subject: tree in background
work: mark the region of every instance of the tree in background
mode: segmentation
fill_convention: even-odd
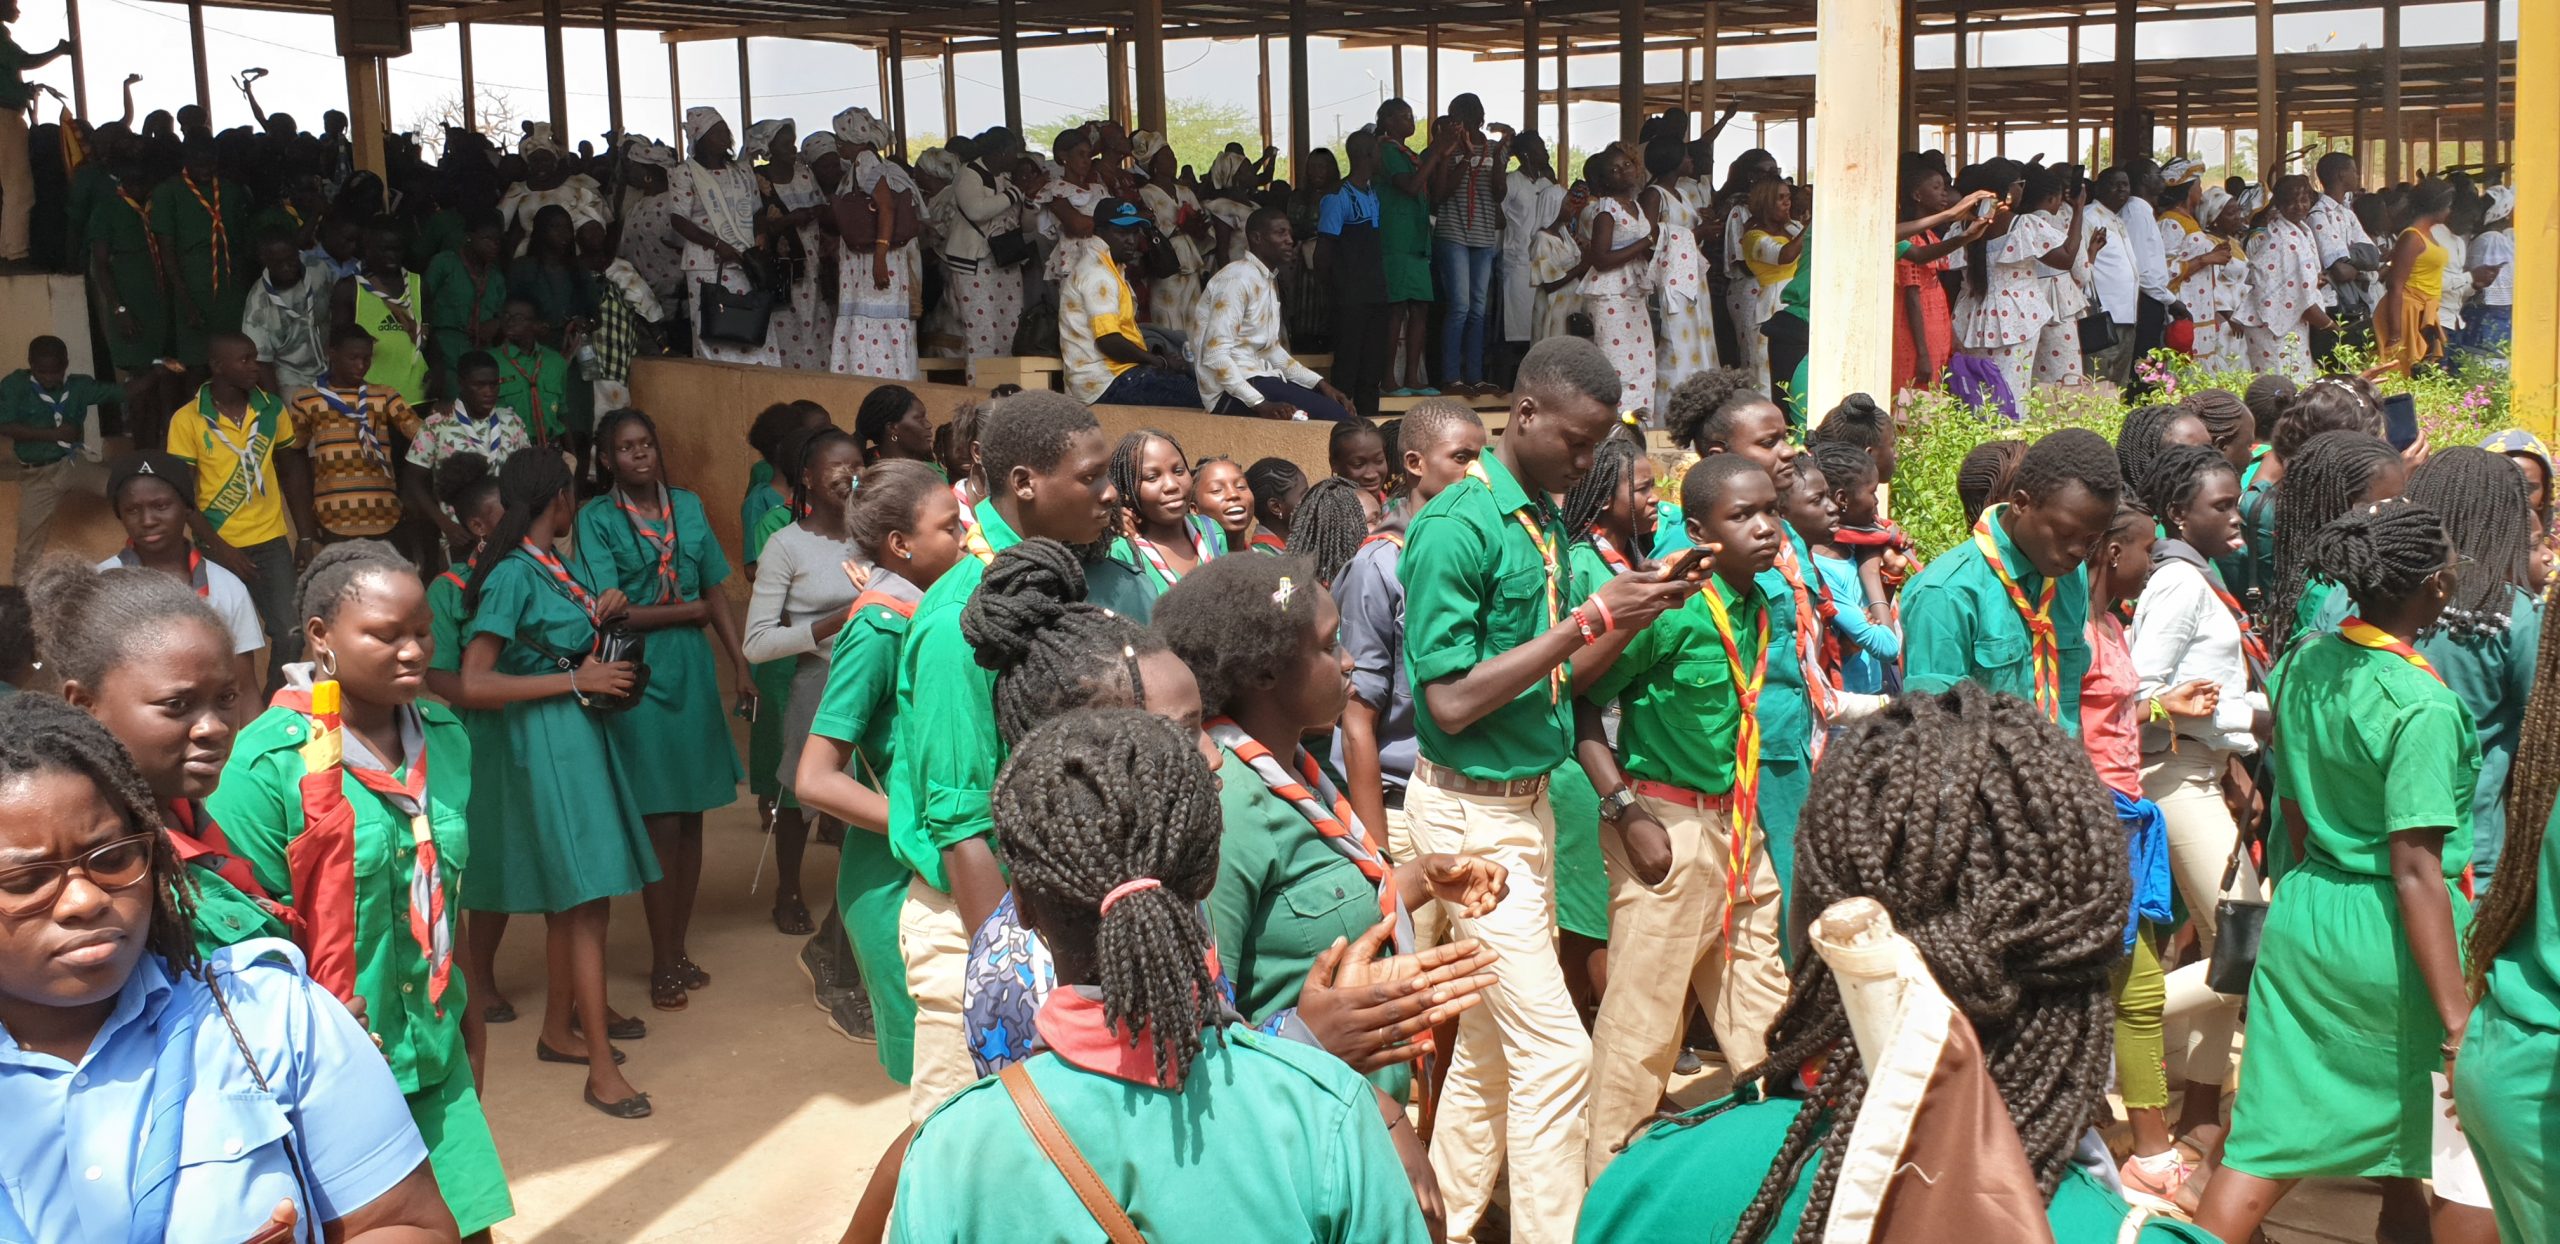
[[[482,85],[478,87],[473,120],[476,130],[501,151],[509,150],[521,136],[520,115],[510,95],[505,91]],[[464,126],[464,117],[460,97],[457,93],[444,95],[413,114],[406,129],[414,135],[425,159],[431,162],[441,158],[446,128]]]
[[[1196,97],[1168,98],[1166,137],[1181,162],[1205,179],[1209,167],[1229,142],[1239,144],[1249,158],[1259,158],[1263,147],[1258,116],[1243,105]],[[1025,145],[1045,154],[1059,132],[1093,121],[1105,119],[1107,113],[1082,112],[1054,120],[1026,124]],[[1284,157],[1278,177],[1289,177]]]

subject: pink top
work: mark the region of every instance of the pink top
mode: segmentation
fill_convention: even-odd
[[[2099,776],[2114,790],[2135,800],[2143,797],[2140,775],[2141,751],[2138,681],[2123,623],[2111,612],[2092,612],[2087,635],[2092,655],[2081,693],[2081,739]]]

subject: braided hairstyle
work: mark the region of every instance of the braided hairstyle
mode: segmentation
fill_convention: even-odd
[[[2249,420],[2255,427],[2254,412],[2240,395],[2227,390],[2207,388],[2195,391],[2183,400],[2182,407],[2201,421],[2216,446],[2230,445],[2236,440],[2243,420]],[[2250,447],[2241,445],[2243,453]]]
[[[1974,524],[1992,503],[2011,494],[2015,471],[2028,446],[2025,440],[2007,439],[1984,442],[1969,451],[1960,463],[1955,483],[1968,525]]]
[[[809,465],[827,446],[838,443],[854,443],[866,462],[871,459],[867,451],[863,451],[854,437],[831,424],[821,423],[795,430],[786,436],[777,455],[776,480],[786,495],[790,513],[796,518],[807,517],[811,508],[804,477]]]
[[[2299,389],[2290,376],[2280,373],[2259,374],[2246,388],[2242,398],[2254,417],[2256,437],[2261,441],[2271,442],[2275,431]]]
[[[86,778],[117,812],[130,833],[153,832],[150,869],[154,899],[145,934],[147,948],[162,958],[173,975],[204,976],[194,937],[196,885],[187,868],[178,859],[155,800],[126,749],[102,722],[53,695],[16,695],[0,701],[0,783],[43,773],[74,774]],[[148,575],[165,580],[171,578],[156,571],[129,569],[107,573]]]
[[[1011,747],[1043,722],[1072,709],[1109,706],[1139,707],[1145,698],[1136,659],[1167,648],[1147,627],[1087,601],[1081,561],[1073,550],[1055,540],[1034,537],[998,554],[959,616],[959,626],[979,665],[997,674],[992,700],[999,739]]]
[[[2173,404],[2154,404],[2138,408],[2125,417],[2115,444],[2115,452],[2122,482],[2137,496],[2145,493],[2151,466],[2163,450],[2167,429],[2178,419],[2192,416],[2185,407]]]
[[[1312,485],[1292,516],[1286,548],[1291,557],[1307,560],[1313,579],[1329,588],[1361,547],[1371,529],[1361,486],[1344,476],[1329,476]]]
[[[2450,563],[2455,548],[2440,515],[2425,506],[2401,497],[2354,507],[2322,527],[2311,540],[2306,554],[2311,571],[2333,582],[2349,593],[2360,610],[2371,612],[2399,604]]]
[[[1281,511],[1288,506],[1291,495],[1307,488],[1306,475],[1294,462],[1284,458],[1266,457],[1255,461],[1245,469],[1245,480],[1253,495],[1253,513],[1258,525],[1285,537],[1289,520]]]
[[[1840,439],[1816,441],[1810,448],[1811,465],[1823,476],[1827,488],[1834,492],[1855,489],[1868,480],[1878,479],[1879,473],[1876,463],[1867,450],[1852,442]]]
[[[2275,589],[2270,598],[2266,620],[2279,655],[2297,638],[2295,616],[2310,573],[2309,552],[2314,540],[2329,523],[2363,500],[2378,475],[2400,460],[2397,451],[2380,438],[2362,432],[2336,431],[2314,436],[2286,459],[2287,469],[2275,492],[2276,509],[2273,560]]]
[[[381,574],[415,578],[419,568],[391,545],[380,540],[360,539],[329,544],[314,555],[300,577],[296,614],[297,622],[333,620],[341,607],[358,594],[364,581]]]
[[[2042,1194],[2050,1199],[2111,1079],[2113,1002],[2109,971],[2121,959],[2125,912],[2131,899],[2121,825],[2078,744],[2024,702],[1967,683],[1940,694],[1904,696],[1836,741],[1803,811],[1796,863],[1797,900],[1811,913],[1850,897],[1874,898],[1919,951],[1944,992],[1971,1022]],[[1790,997],[1769,1032],[1769,1059],[1737,1080],[1781,1087],[1810,1059],[1832,1055],[1814,1100],[1798,1114],[1733,1239],[1765,1240],[1809,1159],[1818,1162],[1796,1239],[1819,1240],[1825,1227],[1844,1151],[1867,1090],[1866,1072],[1854,1052],[1839,985],[1819,954],[1799,958]]]
[[[1595,447],[1591,468],[1564,498],[1561,508],[1567,544],[1588,539],[1631,476],[1644,448],[1621,423]]]
[[[463,598],[463,612],[466,619],[476,614],[485,582],[491,571],[525,540],[534,522],[574,485],[570,471],[556,451],[534,445],[511,454],[498,473],[498,487],[504,514],[483,545],[483,554],[473,562],[473,572]]]
[[[2177,513],[2192,502],[2199,490],[2218,475],[2230,475],[2236,480],[2238,472],[2221,452],[2209,446],[2176,445],[2165,448],[2152,465],[2142,500],[2162,524],[2171,526],[2170,536],[2183,540],[2184,534],[2175,528]]]
[[[1826,443],[1845,443],[1868,453],[1876,461],[1880,483],[1889,485],[1893,479],[1881,473],[1889,450],[1898,434],[1892,414],[1868,393],[1851,393],[1831,410],[1809,435],[1808,445],[1817,446]]]
[[[2503,858],[2522,862],[2521,866],[2504,868],[2475,909],[2466,949],[2467,978],[2474,999],[2485,993],[2487,971],[2516,933],[2532,920],[2543,897],[2538,894],[2539,864],[2555,796],[2560,794],[2560,608],[2545,608],[2531,696],[2521,719],[2506,799],[2508,822]]]
[[[904,418],[908,412],[919,404],[917,396],[903,385],[883,384],[868,392],[857,409],[853,434],[860,450],[862,462],[866,465],[878,460],[880,448],[886,440],[889,428]]]
[[[160,639],[180,625],[193,624],[220,638],[223,652],[231,651],[231,630],[183,579],[144,567],[121,567],[99,572],[83,559],[65,553],[45,557],[25,578],[38,659],[52,680],[97,688],[111,671],[156,653]]]
[[[887,537],[894,532],[907,532],[915,529],[919,507],[927,497],[946,488],[941,476],[928,465],[909,459],[886,459],[863,469],[847,508],[848,537],[863,554],[877,562],[885,554]]]
[[[2434,454],[2409,477],[2407,499],[2441,515],[2458,551],[2473,562],[2464,571],[2438,628],[2458,638],[2500,634],[2508,626],[2515,589],[2530,583],[2538,533],[2522,470],[2509,457],[2472,446],[2456,446]]]
[[[1184,661],[1198,681],[1206,716],[1228,715],[1236,702],[1262,677],[1283,673],[1314,624],[1318,594],[1313,562],[1294,553],[1279,557],[1226,557],[1207,563],[1174,585],[1156,603],[1153,625],[1173,653]]]
[[[1130,707],[1074,711],[1044,723],[1021,740],[999,777],[991,799],[992,820],[1015,890],[1062,965],[1090,962],[1108,1023],[1132,1043],[1149,1038],[1161,1082],[1178,1088],[1222,1010],[1212,971],[1210,937],[1199,910],[1217,877],[1222,824],[1217,784],[1192,738],[1164,719]],[[1136,881],[1155,884],[1132,892],[1121,889]]]
[[[1154,429],[1141,429],[1127,434],[1116,444],[1106,472],[1117,493],[1114,508],[1105,525],[1105,533],[1118,533],[1135,518],[1135,495],[1144,466],[1144,459],[1149,441],[1161,441],[1171,447],[1178,464],[1187,472],[1189,459],[1179,442],[1169,433]],[[1187,501],[1190,492],[1187,488],[1184,495]]]
[[[1675,443],[1705,456],[1711,445],[1720,444],[1730,431],[1732,416],[1749,404],[1771,400],[1756,387],[1751,373],[1735,367],[1698,372],[1676,385],[1667,404],[1666,427]]]

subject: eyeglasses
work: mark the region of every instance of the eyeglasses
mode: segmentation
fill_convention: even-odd
[[[24,917],[50,909],[58,898],[69,873],[76,869],[93,885],[110,892],[126,890],[146,880],[151,874],[156,834],[142,833],[111,841],[67,860],[48,861],[0,871],[0,915]]]

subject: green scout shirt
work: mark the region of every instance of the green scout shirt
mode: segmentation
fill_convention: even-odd
[[[809,734],[853,745],[864,784],[878,790],[893,769],[898,657],[910,627],[910,616],[876,600],[857,609],[835,637],[822,693],[809,728]]]
[[[935,889],[949,891],[943,850],[992,831],[990,801],[993,784],[1007,752],[993,727],[994,672],[979,665],[959,626],[959,614],[984,578],[986,566],[974,555],[961,557],[921,598],[898,657],[897,695],[889,792],[889,836],[893,854]],[[980,534],[991,556],[1022,541],[990,502],[976,505]]]
[[[2277,795],[2299,808],[2308,831],[2305,843],[2313,859],[2344,872],[2375,877],[2389,876],[2389,837],[2398,831],[2445,829],[2442,863],[2447,878],[2458,876],[2471,857],[2473,795],[2481,761],[2472,715],[2458,696],[2434,676],[2390,652],[2366,649],[2335,635],[2323,635],[2299,645],[2281,661],[2269,679],[2277,718],[2270,750]]]
[[[503,344],[491,353],[498,363],[500,381],[498,405],[515,411],[535,434],[559,437],[566,428],[562,414],[568,402],[569,370],[567,359],[551,346],[538,344],[530,350],[520,350],[510,344]]]
[[[1178,1090],[1155,1090],[1069,1064],[1052,1052],[1022,1063],[1042,1098],[1147,1240],[1160,1244],[1423,1244],[1429,1237],[1369,1083],[1320,1049],[1231,1025],[1207,1038]],[[900,1178],[889,1238],[892,1244],[957,1244],[988,1239],[1097,1239],[1092,1216],[1031,1137],[1001,1082],[990,1076],[952,1096],[920,1126]]]
[[[456,567],[436,576],[426,588],[426,598],[430,613],[432,653],[429,664],[431,670],[450,673],[459,673],[465,642],[461,632],[465,621],[462,600],[466,584],[464,567]]]
[[[1154,584],[1151,573],[1120,559],[1106,551],[1104,555],[1083,563],[1086,585],[1086,601],[1144,625],[1151,623],[1153,606],[1162,589]]]
[[[61,390],[49,394],[40,387],[29,370],[21,368],[0,379],[0,426],[41,431],[83,426],[89,406],[122,403],[121,387],[81,374],[66,374]],[[13,442],[18,463],[30,466],[47,465],[64,460],[72,451],[69,443],[39,439],[23,439]]]
[[[2254,612],[2262,608],[2264,600],[2274,589],[2272,570],[2276,510],[2273,486],[2262,478],[2261,466],[2267,449],[2261,445],[2248,469],[2241,496],[2242,545],[2214,562],[2231,594]]]
[[[200,958],[208,958],[217,950],[256,938],[276,938],[291,940],[290,932],[278,917],[205,865],[211,861],[199,861],[188,873],[196,889],[191,937]],[[173,825],[185,823],[173,810],[163,812]],[[199,807],[196,821],[213,819]]]
[[[576,527],[576,546],[581,578],[598,591],[619,587],[635,606],[663,603],[657,552],[636,534],[631,521],[610,495],[593,499],[579,511]],[[676,601],[693,601],[725,581],[732,570],[708,523],[707,514],[698,495],[686,489],[670,488],[667,492],[667,518],[673,520],[675,536]]]
[[[743,561],[750,566],[760,559],[761,543],[754,536],[760,521],[769,510],[786,506],[786,499],[773,483],[774,469],[770,463],[759,460],[751,468],[748,488],[741,502],[741,531],[749,534]]]
[[[1905,587],[1902,604],[1906,689],[1932,695],[1969,679],[1989,690],[2036,703],[2031,639],[2025,622],[1975,541],[1970,538],[1931,563]],[[2051,609],[2059,656],[2060,726],[2075,739],[2080,732],[2080,687],[2092,660],[2087,638],[2088,588],[2086,569],[2081,566],[2059,581]],[[1989,527],[2002,560],[2031,604],[2040,598],[2045,582],[1996,519]]]
[[[1681,1116],[1683,1123],[1659,1122],[1626,1148],[1591,1186],[1575,1235],[1580,1242],[1729,1239],[1769,1170],[1803,1104],[1786,1098],[1739,1106],[1729,1096]],[[2065,1244],[2103,1244],[2123,1239],[2123,1224],[2131,1212],[2126,1202],[2077,1165],[2067,1167],[2046,1210],[2054,1239]],[[2215,1237],[2190,1224],[2154,1216],[2130,1239],[2137,1244],[2217,1244]],[[1808,1162],[1780,1208],[1767,1240],[1794,1239],[1812,1187],[1813,1165]]]
[[[1586,697],[1596,702],[1620,701],[1622,715],[1616,743],[1621,766],[1628,776],[1706,794],[1720,794],[1733,788],[1741,713],[1735,674],[1703,591],[1660,617],[1636,636]],[[1759,664],[1758,626],[1763,615],[1771,612],[1771,600],[1758,583],[1731,604],[1731,621],[1744,663]],[[1771,684],[1787,650],[1778,648],[1773,617],[1767,653]],[[1718,578],[1710,589],[1730,594],[1732,589]]]
[[[453,368],[463,355],[479,348],[468,333],[475,311],[484,328],[499,323],[508,295],[507,281],[494,264],[476,277],[458,252],[438,254],[426,263],[424,274],[425,321],[440,356],[440,366]]]
[[[416,849],[409,817],[349,775],[342,779],[343,792],[355,815],[356,990],[366,1003],[366,1022],[405,1094],[438,1084],[467,1066],[459,1027],[465,1000],[459,961],[454,962],[440,1010],[428,1002],[430,968],[411,930],[411,885]],[[271,707],[243,729],[208,809],[263,888],[280,901],[292,903],[287,849],[305,826],[300,782],[307,770],[299,749],[307,740],[310,719],[298,710]],[[448,924],[460,911],[461,878],[468,855],[465,815],[471,785],[470,742],[453,711],[428,699],[416,702],[428,767],[425,803],[447,902]]]
[[[1296,807],[1276,795],[1232,749],[1221,748],[1220,797],[1224,826],[1220,842],[1218,879],[1207,901],[1210,924],[1239,1011],[1257,1026],[1277,1012],[1295,1006],[1303,983],[1316,958],[1338,938],[1354,941],[1382,918],[1378,890],[1352,861],[1335,849]]]
[[[1487,454],[1463,479],[1435,496],[1412,521],[1397,573],[1406,590],[1406,661],[1416,700],[1416,731],[1422,758],[1480,780],[1510,780],[1547,774],[1571,757],[1571,711],[1549,678],[1541,678],[1457,736],[1442,731],[1427,705],[1426,684],[1470,669],[1542,634],[1579,600],[1565,600],[1568,584],[1556,583],[1550,613],[1550,567],[1538,544],[1543,539],[1556,549],[1555,575],[1566,574],[1562,518],[1544,496],[1533,500],[1497,455]],[[1536,539],[1524,528],[1523,517],[1540,532]]]
[[[764,508],[743,528],[745,561],[751,564],[760,561],[761,552],[772,536],[796,520],[789,504],[778,501],[774,505]]]
[[[2476,731],[2481,762],[2471,801],[2473,832],[2471,859],[2475,874],[2484,881],[2498,870],[2507,830],[2505,798],[2525,711],[2533,689],[2542,620],[2542,602],[2518,588],[2508,588],[2508,623],[2486,634],[2457,637],[2443,630],[2421,637],[2415,645],[2470,712]]]
[[[1809,762],[1814,724],[1810,693],[1801,656],[1793,589],[1782,572],[1773,567],[1756,577],[1755,583],[1769,604],[1771,657],[1769,675],[1761,702],[1762,750],[1765,759],[1783,762]],[[1809,547],[1791,526],[1781,521],[1782,536],[1792,545],[1799,567],[1811,567]],[[1808,590],[1814,590],[1817,579],[1807,578]]]

